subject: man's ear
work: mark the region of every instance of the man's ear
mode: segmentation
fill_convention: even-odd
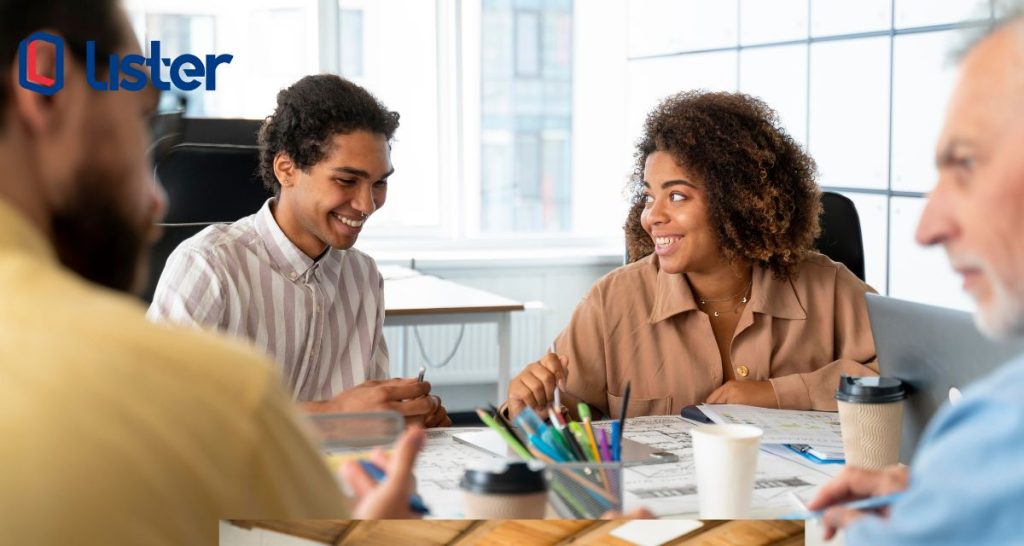
[[[274,159],[273,167],[275,176],[282,187],[290,187],[294,186],[296,182],[298,168],[287,153],[283,152],[279,152]]]
[[[26,160],[34,164],[35,174],[39,179],[34,182],[51,203],[60,202],[68,193],[65,186],[74,182],[73,174],[80,164],[85,150],[83,132],[89,107],[90,96],[83,68],[74,61],[68,48],[64,47],[63,75],[56,74],[56,49],[52,44],[36,42],[35,73],[47,78],[63,78],[63,87],[52,95],[47,96],[22,87],[19,82],[18,63],[12,63],[9,88],[11,99],[5,114],[7,129],[21,133],[29,147],[25,149]]]
[[[56,48],[51,42],[38,41],[34,43],[35,53],[33,72],[42,77],[53,80],[63,77],[63,87],[50,97],[22,87],[19,83],[19,62],[12,63],[9,75],[12,94],[13,115],[31,135],[41,136],[57,134],[82,115],[81,111],[75,112],[76,107],[83,106],[85,86],[84,74],[72,60],[68,48],[64,47],[63,67],[65,74],[61,75],[56,74],[57,69]],[[52,30],[47,33],[57,35]]]

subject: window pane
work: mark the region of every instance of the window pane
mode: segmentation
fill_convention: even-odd
[[[604,237],[609,240],[622,241],[623,233],[621,227],[625,214],[626,200],[622,192],[632,170],[632,153],[638,127],[626,125],[628,66],[631,62],[626,59],[627,36],[622,27],[627,8],[625,0],[610,2],[580,2],[574,5],[575,48],[573,62],[574,93],[573,102],[574,111],[584,113],[573,117],[573,211],[573,229],[575,233]]]
[[[954,46],[964,37],[957,31],[902,35],[895,38],[894,53],[892,186],[894,190],[928,192],[938,179],[934,164],[934,152],[947,104],[954,82],[956,67],[951,56]]]
[[[865,194],[850,192],[841,193],[852,200],[857,210],[861,228],[864,249],[865,271],[865,281],[881,294],[885,294],[887,289],[886,267],[887,263],[887,249],[888,197],[884,195]]]
[[[571,229],[572,29],[572,2],[539,2],[484,0],[481,6],[481,193],[480,225],[483,232],[560,232]]]
[[[373,215],[371,233],[378,235],[394,229],[436,226],[440,224],[440,204],[441,194],[438,134],[439,128],[436,11],[434,3],[417,0],[339,0],[339,9],[360,12],[362,43],[349,49],[362,50],[361,75],[343,74],[354,82],[366,88],[390,109],[400,113],[400,125],[390,154],[396,173],[389,178],[389,189],[386,205]],[[340,63],[345,63],[345,44],[352,38],[342,35]],[[343,64],[338,69],[344,73],[346,68]],[[396,48],[396,39],[402,44]],[[267,40],[275,44],[279,40]]]
[[[889,37],[822,42],[811,44],[811,72],[809,141],[811,152],[818,164],[823,185],[845,187],[872,188],[886,188],[888,180]]]
[[[837,35],[890,29],[891,25],[892,0],[811,0],[812,36]]]
[[[135,28],[143,34],[138,37],[148,50],[150,41],[161,41],[161,58],[189,52],[202,57],[208,54],[232,54],[231,63],[220,65],[216,73],[217,89],[209,93],[201,87],[193,92],[178,93],[188,98],[187,116],[200,117],[263,118],[272,112],[277,92],[304,75],[319,72],[317,35],[305,30],[317,24],[316,4],[302,0],[281,0],[272,4],[237,1],[227,2],[182,2],[178,0],[128,0],[126,6]],[[271,40],[267,36],[289,36],[288,40]]]
[[[363,11],[359,9],[347,9],[341,8],[339,12],[340,69],[341,74],[347,78],[363,77]]]
[[[1005,17],[1018,7],[1019,3],[1017,0],[993,0],[993,14],[996,19],[1001,19]]]
[[[808,0],[740,0],[741,33],[739,41],[743,44],[753,44],[784,41],[806,39],[808,34]]]
[[[737,16],[737,0],[629,0],[628,11],[629,55],[634,57],[735,46],[738,41]]]
[[[929,304],[968,310],[974,310],[974,304],[968,295],[962,291],[960,281],[951,268],[942,246],[925,248],[918,245],[914,239],[914,234],[925,203],[923,198],[894,197],[891,202],[892,214],[890,288],[889,292],[891,296]]]
[[[540,14],[532,11],[517,11],[515,17],[515,45],[513,51],[515,58],[516,75],[521,77],[526,76],[536,76],[540,71]]]
[[[201,58],[207,52],[214,52],[215,35],[214,18],[208,15],[161,14],[146,15],[146,36],[150,38],[144,42],[147,55],[151,55],[150,40],[160,40],[160,57],[171,58],[187,53],[198,54]],[[211,109],[206,100],[211,95],[202,86],[192,91],[172,90],[166,94],[176,95],[180,104],[186,105],[185,114],[190,117],[206,117]],[[170,69],[162,65],[159,70],[162,81],[168,81],[170,77]]]
[[[740,52],[740,91],[756,96],[762,99],[779,114],[782,125],[795,140],[806,147],[807,99],[807,45],[797,45],[746,49]]]
[[[684,55],[669,57],[631,61],[629,66],[628,99],[628,130],[638,135],[646,114],[654,108],[658,102],[668,96],[679,92],[697,89],[712,91],[736,91],[737,51],[720,52]]]
[[[990,17],[990,2],[986,0],[895,0],[895,28],[917,27],[953,23],[971,20],[986,19]]]

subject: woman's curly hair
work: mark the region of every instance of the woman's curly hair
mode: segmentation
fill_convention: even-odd
[[[389,110],[370,93],[363,88],[336,75],[321,74],[307,76],[279,92],[274,113],[265,119],[257,135],[260,152],[259,173],[265,186],[276,194],[280,194],[280,186],[273,169],[274,160],[278,153],[285,152],[299,168],[305,171],[322,160],[329,153],[333,137],[338,134],[350,134],[360,129],[382,135],[390,142],[399,125],[399,114]]]
[[[642,136],[637,143],[635,169],[629,190],[632,204],[624,227],[630,261],[635,261],[653,253],[653,242],[641,225],[640,219],[644,206],[642,179],[646,158],[655,151],[667,152],[681,165],[704,180],[709,218],[724,257],[729,261],[748,260],[768,268],[778,277],[790,276],[812,248],[819,231],[820,191],[816,183],[816,164],[780,126],[775,112],[762,101],[748,95],[737,93],[691,91],[677,94],[664,100],[647,116]]]

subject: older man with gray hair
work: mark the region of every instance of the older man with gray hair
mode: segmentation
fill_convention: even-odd
[[[937,149],[938,183],[930,196],[915,236],[922,245],[943,245],[953,268],[963,279],[963,287],[977,302],[976,320],[981,330],[995,339],[1024,335],[1024,18],[1019,11],[969,49],[962,61],[958,82],[951,99]],[[880,512],[865,512],[836,507],[827,510],[825,518],[826,539],[844,527],[848,544],[1024,544],[1024,354],[969,389],[959,405],[947,407],[933,418],[911,467],[895,466],[879,471],[849,468],[821,490],[809,507],[818,510],[844,501],[905,491],[894,505]]]

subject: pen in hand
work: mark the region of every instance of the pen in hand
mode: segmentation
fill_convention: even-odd
[[[383,482],[386,478],[385,472],[379,467],[368,460],[360,459],[358,462],[363,470],[377,483]],[[409,509],[414,512],[421,515],[429,515],[430,511],[425,505],[419,495],[414,493],[410,496],[409,503]]]
[[[556,411],[560,411],[559,408],[561,408],[560,390],[556,381],[554,389],[553,396],[554,407],[556,408]],[[556,344],[553,340],[548,350],[550,354],[554,354],[557,358],[556,348]]]
[[[806,511],[787,514],[777,517],[781,520],[816,520],[821,519],[826,511],[830,508],[837,507],[841,507],[854,510],[876,510],[884,508],[892,504],[904,494],[900,492],[891,494],[861,499],[841,504],[837,504],[818,511]]]

